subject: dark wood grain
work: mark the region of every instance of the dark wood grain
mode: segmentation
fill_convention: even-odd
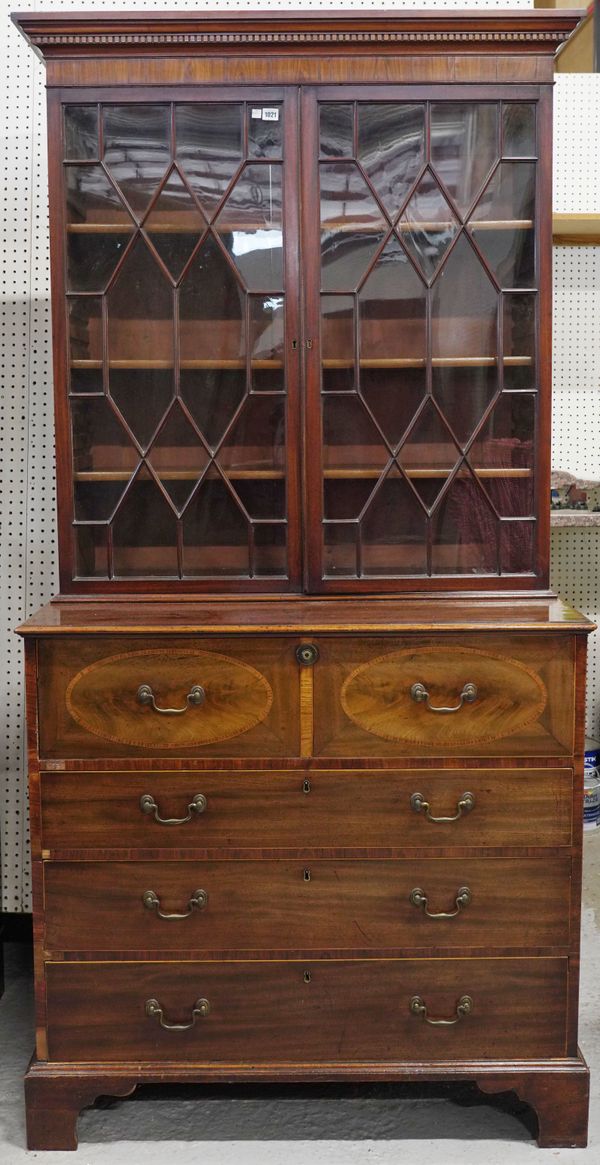
[[[564,1015],[567,960],[530,958],[510,960],[388,960],[380,962],[375,975],[371,960],[294,962],[85,964],[55,963],[47,964],[49,1059],[67,1061],[159,1061],[258,1063],[372,1060],[454,1060],[458,1057],[492,1059],[565,1055]],[[211,1013],[186,1032],[165,1031],[144,1013],[146,999],[155,997],[164,1008],[166,1022],[185,1023],[196,1000],[202,996],[209,1000]],[[432,1017],[452,1018],[458,999],[466,993],[473,997],[473,1013],[451,1027],[432,1027],[409,1010],[412,996],[424,996]]]

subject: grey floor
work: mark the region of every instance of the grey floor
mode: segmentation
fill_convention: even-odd
[[[138,1165],[161,1165],[174,1154],[178,1165],[342,1165],[387,1165],[402,1158],[408,1165],[436,1165],[440,1162],[485,1165],[517,1165],[552,1160],[564,1165],[600,1162],[600,830],[586,837],[581,1018],[581,1045],[592,1071],[590,1144],[587,1150],[538,1150],[532,1136],[535,1124],[526,1108],[507,1096],[490,1101],[468,1085],[453,1089],[443,1086],[287,1088],[204,1089],[200,1088],[139,1089],[134,1097],[86,1110],[79,1119],[79,1153],[28,1153],[25,1148],[22,1078],[33,1046],[31,968],[27,950],[22,947],[7,948],[7,989],[0,1003],[0,1165],[16,1165],[39,1158],[51,1165]]]

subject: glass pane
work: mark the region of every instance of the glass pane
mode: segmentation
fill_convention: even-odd
[[[263,522],[268,519],[278,520],[285,518],[286,505],[285,492],[285,484],[282,476],[279,480],[272,478],[245,479],[234,473],[228,475],[234,479],[234,487],[239,500],[251,519]]]
[[[354,296],[321,295],[321,345],[322,367],[322,391],[353,391],[356,385],[355,366],[355,341]]]
[[[238,418],[228,433],[218,455],[219,463],[233,481],[240,474],[243,481],[248,479],[248,475],[265,480],[284,479],[285,399],[275,396],[256,396],[248,397]]]
[[[285,390],[284,377],[284,299],[280,296],[256,297],[250,297],[249,310],[251,373],[251,386],[253,391],[281,392]]]
[[[254,528],[253,572],[255,576],[274,577],[285,577],[287,573],[287,562],[286,531],[283,525],[264,524]]]
[[[469,459],[473,468],[480,471],[481,480],[497,512],[504,517],[532,516],[534,499],[533,442],[535,427],[535,395],[523,393],[502,393],[471,448]]]
[[[113,552],[114,574],[118,577],[143,577],[178,576],[176,517],[148,470],[142,468],[123,500],[113,521]]]
[[[282,188],[281,165],[247,165],[233,188],[216,220],[216,226],[247,287],[252,290],[281,290],[283,282]]]
[[[153,442],[148,460],[179,513],[183,510],[195,486],[209,464],[210,457],[194,428],[185,414],[179,402],[175,402],[164,424]]]
[[[200,577],[205,576],[237,576],[248,577],[250,573],[249,534],[248,522],[223,481],[215,471],[211,470],[191,500],[183,519],[183,563],[185,575]]]
[[[68,326],[70,353],[70,391],[76,393],[103,392],[102,351],[102,301],[100,297],[84,296],[86,297],[70,297],[67,302]]]
[[[349,104],[336,104],[325,104],[320,106],[320,155],[328,157],[352,157],[354,152],[353,145],[353,107]]]
[[[358,528],[356,524],[325,523],[323,528],[324,546],[324,577],[357,577],[357,542]]]
[[[532,573],[534,568],[535,522],[505,521],[500,524],[500,540],[501,566],[503,572],[517,574]]]
[[[193,251],[206,227],[206,221],[189,193],[177,171],[172,171],[144,224],[153,245],[162,259],[174,280],[178,280]]]
[[[363,368],[361,370],[361,394],[392,448],[397,448],[413,420],[424,398],[426,390],[426,369],[398,368]]]
[[[139,460],[139,454],[126,430],[105,397],[90,397],[86,399],[76,398],[71,401],[73,461],[76,481],[99,481],[98,474],[111,475],[112,480],[128,481]]]
[[[362,104],[358,105],[358,156],[388,214],[396,216],[424,164],[425,146],[425,130],[424,107],[420,105],[388,104]]]
[[[82,165],[67,165],[65,169],[67,236],[67,288],[74,291],[102,291],[119,262],[134,231],[134,225],[118,193],[100,166]]]
[[[383,576],[421,575],[427,572],[426,537],[426,517],[410,487],[396,470],[392,469],[373,496],[361,525],[361,544],[362,574],[369,576]]]
[[[437,575],[469,575],[496,574],[498,569],[497,550],[498,522],[484,492],[473,475],[464,467],[442,496],[431,520],[432,534],[432,574]]]
[[[536,128],[535,123],[536,107],[532,104],[512,104],[504,104],[503,111],[503,156],[508,157],[531,157],[536,155]]]
[[[528,389],[536,387],[535,346],[537,299],[535,294],[506,293],[503,298],[504,387],[510,389]]]
[[[432,506],[452,469],[459,459],[460,453],[453,441],[447,427],[432,402],[427,401],[403,445],[398,456],[398,460],[426,507]]]
[[[459,224],[446,199],[443,195],[432,173],[428,170],[418,185],[399,222],[399,229],[403,244],[417,263],[427,280],[431,279],[457,232]]]
[[[501,162],[471,217],[470,228],[476,241],[501,287],[530,287],[535,285],[534,218],[535,210],[535,164],[527,162]]]
[[[64,124],[65,158],[77,160],[92,159],[98,158],[98,110],[96,105],[67,105],[64,109]]]
[[[108,578],[108,527],[104,525],[85,525],[74,528],[75,556],[76,562],[75,569],[75,578]]]
[[[155,368],[119,369],[112,367],[109,373],[109,390],[111,398],[142,448],[146,449],[174,397],[174,378],[172,369],[164,370]]]
[[[419,366],[424,362],[426,351],[426,310],[425,287],[396,239],[392,238],[386,245],[360,293],[360,352],[361,366]]]
[[[453,366],[471,366],[482,358],[497,358],[497,325],[498,295],[486,271],[463,234],[457,241],[450,255],[433,284],[431,338],[433,361],[451,361]]]
[[[326,477],[333,481],[338,473],[342,479],[354,476],[375,482],[388,462],[390,456],[375,425],[359,399],[349,395],[337,396],[331,395],[323,398],[324,465]]]
[[[245,369],[239,370],[216,367],[212,368],[181,369],[180,386],[181,397],[209,446],[214,449],[220,443],[238,408],[246,394],[246,378]]]
[[[324,482],[324,517],[329,520],[337,520],[359,519],[376,485],[376,481],[372,477],[362,478],[351,477],[347,478],[336,477],[332,479],[326,478]]]
[[[253,104],[247,109],[248,127],[248,153],[251,158],[281,158],[282,154],[283,134],[283,110],[281,105],[258,106]]]
[[[124,368],[172,367],[174,362],[173,292],[165,276],[142,239],[138,238],[129,251],[107,296],[108,332],[108,354],[111,367]]]
[[[322,289],[326,291],[352,291],[361,283],[385,236],[386,222],[357,167],[352,164],[322,164],[320,168],[321,192],[321,221]]]
[[[460,103],[449,102],[431,104],[431,137],[430,158],[436,174],[453,200],[462,215],[466,215],[497,158],[498,126],[498,108],[497,104],[468,102]]]
[[[435,366],[432,371],[432,390],[434,398],[459,445],[464,447],[473,435],[485,412],[499,388],[497,365],[495,360],[491,359],[488,365],[472,366]]]
[[[242,106],[238,104],[212,103],[200,103],[196,105],[177,105],[175,111],[176,158],[190,186],[207,215],[213,216],[242,159]]]
[[[165,174],[171,159],[170,124],[170,106],[131,104],[123,106],[105,106],[103,111],[104,123],[104,162],[137,217],[142,216]]]
[[[210,234],[202,244],[184,277],[179,294],[180,340],[182,368],[211,368],[243,372],[245,381],[245,295],[232,267],[214,238]]]

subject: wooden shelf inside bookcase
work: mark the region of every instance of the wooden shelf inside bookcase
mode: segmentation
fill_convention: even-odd
[[[498,358],[494,356],[459,356],[455,357],[434,357],[431,361],[432,367],[462,367],[467,368],[492,367],[498,365]],[[369,369],[419,368],[427,366],[426,358],[405,358],[367,358],[359,360],[359,367]],[[221,360],[197,359],[197,360],[180,360],[180,367],[185,370],[231,370],[244,369],[247,365],[245,359],[225,359]],[[153,359],[143,360],[117,359],[109,361],[108,368],[118,370],[167,370],[173,368],[173,361]],[[257,370],[282,369],[284,365],[283,361],[266,359],[251,359],[250,368]],[[326,371],[353,367],[354,361],[350,358],[323,359],[322,366]],[[101,360],[76,359],[71,362],[71,368],[75,370],[101,370],[103,365]],[[531,356],[506,356],[503,361],[504,365],[512,367],[531,366],[533,361]]]
[[[284,470],[275,468],[234,468],[222,465],[223,472],[232,480],[283,480],[285,476]],[[383,470],[379,467],[351,467],[338,466],[324,468],[323,478],[344,480],[361,479],[379,479]],[[75,482],[103,483],[129,480],[134,471],[117,469],[113,470],[87,470],[75,472],[74,477]],[[519,467],[487,467],[473,469],[474,474],[483,479],[518,479],[531,477],[532,473],[531,469]],[[452,468],[407,467],[403,470],[409,479],[445,479],[450,473]],[[164,481],[197,480],[201,469],[165,470],[153,467],[158,476]],[[457,473],[458,478],[469,476],[468,470],[462,470]]]
[[[140,229],[150,235],[161,233],[176,233],[200,235],[207,229],[196,224],[188,224],[176,222],[146,222],[139,227],[133,223],[107,223],[88,221],[68,223],[66,229],[69,234],[132,234]],[[330,232],[359,232],[371,231],[379,233],[385,228],[381,223],[353,219],[349,220],[326,220],[321,223],[322,230]],[[533,219],[515,219],[513,220],[490,220],[472,221],[468,223],[470,229],[491,231],[529,229],[533,228]],[[450,230],[461,225],[456,220],[440,221],[401,221],[395,225],[395,229],[401,233]],[[280,230],[280,224],[266,224],[262,222],[226,222],[212,227],[221,233],[236,231],[244,232],[260,230]]]

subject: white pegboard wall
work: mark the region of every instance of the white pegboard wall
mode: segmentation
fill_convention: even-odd
[[[556,74],[554,97],[554,161],[553,206],[555,212],[568,214],[583,213],[600,213],[600,73],[566,74]]]
[[[567,602],[600,625],[600,589],[598,583],[600,576],[600,528],[558,528],[552,531],[551,550],[551,585]],[[588,640],[587,699],[586,732],[587,736],[600,737],[600,632],[595,632]]]
[[[0,0],[0,64],[3,78],[0,215],[1,310],[0,315],[0,437],[2,441],[0,512],[0,647],[3,662],[2,699],[3,736],[0,787],[1,906],[6,912],[30,909],[23,720],[22,647],[12,628],[56,591],[56,571],[47,232],[45,142],[44,69],[10,21],[10,11],[69,10],[236,9],[245,6],[224,0],[168,0],[163,4],[137,0],[45,0]],[[382,8],[384,0],[277,0],[279,9]],[[395,8],[506,8],[508,0],[437,0],[436,4],[396,0]],[[272,0],[252,0],[251,8],[273,8]],[[531,8],[531,0],[511,0],[511,8]],[[575,122],[582,116],[578,106]]]

